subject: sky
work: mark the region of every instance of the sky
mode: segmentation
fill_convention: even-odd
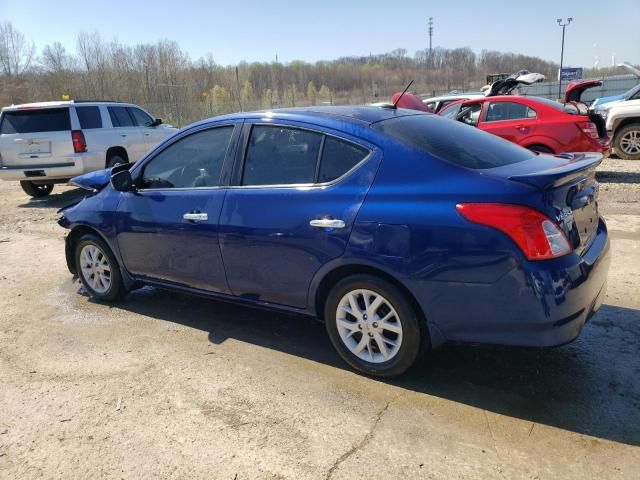
[[[566,29],[565,66],[593,67],[597,59],[601,67],[611,66],[613,54],[617,63],[625,61],[640,65],[640,0],[543,0],[507,2],[456,0],[412,0],[396,1],[326,0],[311,2],[284,0],[260,1],[256,0],[222,1],[108,0],[104,1],[78,0],[0,0],[0,21],[9,21],[29,39],[34,41],[39,53],[44,45],[58,41],[74,53],[78,32],[98,32],[107,40],[116,38],[123,44],[152,43],[162,39],[175,40],[194,60],[209,53],[218,64],[227,65],[243,61],[273,61],[277,55],[280,62],[329,60],[344,56],[385,53],[397,48],[406,48],[410,56],[428,45],[427,18],[434,17],[433,45],[447,48],[470,47],[478,53],[483,49],[515,52],[559,62],[562,29],[556,23],[557,18],[573,17],[573,21]]]

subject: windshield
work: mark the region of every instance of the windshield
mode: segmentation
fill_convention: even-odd
[[[640,99],[640,84],[638,84],[624,94],[624,99],[627,100],[636,99]]]
[[[412,115],[385,120],[374,124],[372,128],[395,139],[412,146],[441,159],[461,166],[473,169],[488,169],[516,163],[530,159],[536,155],[532,152],[501,138],[456,121],[430,115]]]

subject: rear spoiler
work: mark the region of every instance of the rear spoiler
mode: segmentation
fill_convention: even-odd
[[[603,161],[603,155],[598,153],[564,153],[555,156],[556,158],[568,160],[566,162],[545,170],[535,171],[531,173],[513,175],[508,178],[511,180],[527,184],[543,190],[550,189],[585,178],[595,173],[595,169]]]

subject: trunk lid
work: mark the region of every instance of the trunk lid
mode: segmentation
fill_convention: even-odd
[[[541,154],[533,159],[494,169],[489,174],[531,186],[536,190],[531,196],[531,206],[546,214],[558,224],[564,232],[575,252],[581,254],[590,244],[597,230],[599,222],[598,201],[599,186],[595,178],[596,167],[602,162],[603,155],[595,153],[569,153],[554,156]]]
[[[28,168],[37,166],[41,167],[60,162],[60,158],[72,155],[74,151],[71,136],[71,124],[68,107],[60,107],[58,108],[29,108],[5,109],[0,116],[0,156],[3,167],[11,167]]]
[[[546,78],[543,74],[521,70],[504,79],[495,81],[484,95],[488,96],[507,95],[517,87],[521,85],[530,85],[538,81],[542,81]]]
[[[565,103],[574,102],[581,102],[581,97],[584,92],[585,91],[591,88],[602,86],[603,83],[602,80],[586,80],[582,81],[574,81],[569,83],[565,92],[565,97],[564,99]]]

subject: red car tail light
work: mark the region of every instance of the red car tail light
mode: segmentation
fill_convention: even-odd
[[[595,123],[591,122],[577,122],[577,127],[587,136],[594,139],[598,139],[599,137],[598,131]]]
[[[531,208],[519,205],[492,203],[467,203],[456,205],[457,211],[466,219],[472,222],[498,229],[510,237],[518,246],[529,260],[541,260],[555,258],[570,253],[572,249],[564,233],[559,226],[545,215]]]
[[[72,141],[75,154],[76,153],[81,153],[87,151],[87,147],[84,135],[81,130],[73,130],[71,133]]]

